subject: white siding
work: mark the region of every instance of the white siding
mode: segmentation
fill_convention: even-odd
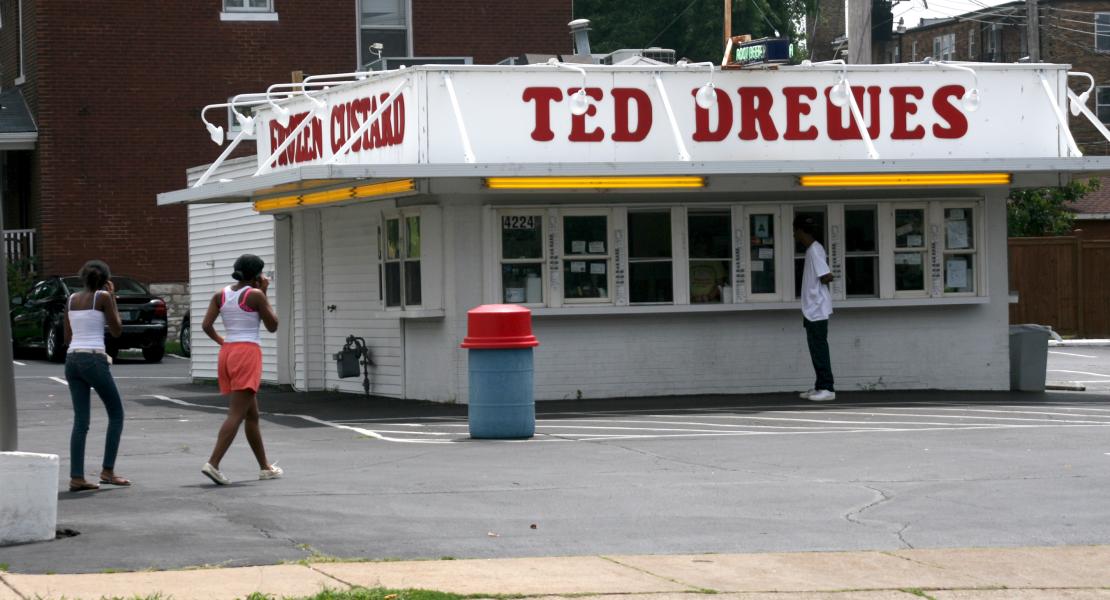
[[[201,330],[200,326],[212,296],[221,288],[233,282],[230,276],[235,259],[243,253],[256,254],[266,262],[266,272],[272,281],[269,296],[276,309],[277,288],[283,283],[274,278],[274,223],[272,217],[258,214],[249,203],[228,204],[193,204],[188,206],[190,293],[192,344],[191,376],[200,379],[215,379],[217,375],[217,359],[218,347]],[[263,359],[263,381],[273,383],[278,381],[276,336],[263,330],[262,337]],[[253,157],[226,162],[212,177],[234,179],[250,176],[256,163]],[[197,179],[206,167],[190,170],[188,179],[190,184]]]
[[[371,368],[372,394],[399,397],[403,394],[401,325],[399,318],[383,317],[379,289],[377,234],[380,213],[378,208],[363,204],[325,209],[323,214],[323,287],[324,349],[328,363],[325,371],[327,388],[362,393],[362,378],[339,379],[331,358],[332,354],[342,348],[348,335],[363,337],[370,349],[375,366]]]
[[[321,247],[321,219],[319,210],[307,210],[293,214],[293,242],[292,255],[294,274],[293,291],[294,305],[293,342],[294,386],[300,390],[323,390],[325,383],[325,347],[323,331],[323,261]]]

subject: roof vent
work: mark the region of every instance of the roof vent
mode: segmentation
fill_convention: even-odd
[[[574,39],[575,54],[589,56],[591,52],[588,32],[590,31],[590,21],[587,19],[576,19],[567,24]]]

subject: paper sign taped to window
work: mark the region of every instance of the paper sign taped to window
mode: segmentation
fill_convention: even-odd
[[[964,219],[964,209],[950,209],[948,212],[948,218],[955,220],[960,220]]]
[[[605,243],[602,241],[590,241],[589,244],[589,253],[594,254],[605,254]]]
[[[586,262],[582,261],[572,261],[570,264],[572,273],[586,273]]]
[[[770,231],[770,215],[755,215],[753,218],[753,229],[752,236],[758,238],[767,238],[771,236]]]
[[[590,264],[590,274],[606,274],[606,263],[602,262],[594,262]]]
[[[918,253],[895,253],[895,264],[900,265],[922,265],[922,256]]]
[[[968,287],[968,272],[966,259],[951,259],[946,261],[946,287],[960,289]]]
[[[572,253],[579,254],[584,254],[586,251],[586,242],[583,240],[575,240],[571,242]]]
[[[758,258],[762,260],[774,259],[774,249],[770,247],[760,247],[758,251]]]
[[[764,271],[764,265],[763,261],[759,260],[752,260],[751,263],[751,272],[760,272]]]
[[[966,220],[959,220],[957,221],[948,221],[946,224],[948,249],[964,249],[969,247],[968,224]]]
[[[908,235],[906,238],[908,247],[919,247],[923,246],[923,236],[919,235]]]

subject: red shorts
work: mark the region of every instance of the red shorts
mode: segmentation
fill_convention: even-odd
[[[259,345],[250,342],[223,343],[220,349],[218,357],[218,380],[221,394],[228,394],[235,391],[248,389],[257,393],[260,386],[262,370],[262,353]]]

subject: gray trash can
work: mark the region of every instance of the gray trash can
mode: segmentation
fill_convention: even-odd
[[[1043,392],[1045,388],[1047,361],[1047,343],[1052,331],[1050,327],[1036,324],[1022,324],[1020,325],[1011,325],[1009,329],[1010,355],[1010,374],[1011,390]]]

